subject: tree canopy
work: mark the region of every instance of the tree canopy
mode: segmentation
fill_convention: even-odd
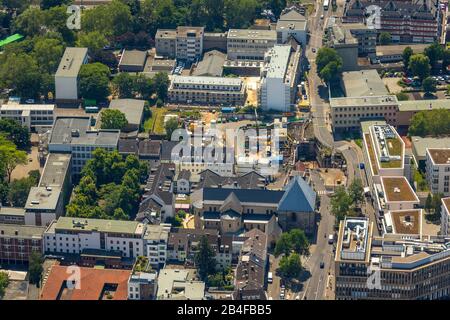
[[[103,109],[101,113],[101,128],[104,129],[122,129],[127,126],[128,122],[124,113],[119,110],[115,109]]]
[[[428,57],[423,54],[415,54],[410,57],[408,69],[412,72],[414,76],[417,76],[422,80],[429,76],[430,74],[430,61]]]
[[[317,71],[320,78],[327,83],[333,82],[338,80],[340,75],[342,71],[343,61],[341,57],[338,54],[335,49],[325,47],[321,47],[318,51],[316,59]]]
[[[392,37],[390,33],[386,32],[381,32],[379,36],[379,41],[381,45],[389,45],[392,41]]]
[[[305,255],[309,255],[309,242],[303,230],[299,229],[293,229],[288,232],[283,232],[278,240],[277,240],[274,252],[275,256],[278,256],[282,254],[288,255],[292,252],[295,252],[299,254]]]
[[[198,268],[198,272],[201,280],[205,281],[209,275],[213,275],[216,271],[215,268],[216,264],[214,251],[209,244],[207,236],[203,235],[200,240],[199,246],[194,258],[196,267]]]
[[[413,115],[409,128],[408,133],[409,136],[424,136],[431,135],[435,136],[440,135],[446,135],[450,134],[450,110],[442,109],[431,109],[433,110],[420,111]]]
[[[5,271],[0,271],[0,299],[3,298],[3,297],[5,293],[5,289],[8,287],[9,283],[9,278],[8,273],[4,272]]]
[[[98,101],[105,101],[108,95],[110,94],[109,83],[110,70],[106,65],[96,62],[94,63],[86,64],[81,67],[79,75],[80,81],[79,79],[80,93],[83,98],[90,99],[94,99]]]
[[[283,256],[280,261],[279,266],[279,271],[282,276],[283,277],[291,279],[292,278],[298,278],[303,269],[301,264],[300,255],[296,253],[293,253],[288,256]]]
[[[30,133],[27,127],[22,125],[17,121],[9,118],[0,119],[0,134],[4,134],[6,138],[10,140],[20,149],[28,149],[31,145],[30,137]]]
[[[24,165],[28,163],[27,155],[26,152],[17,149],[16,145],[11,141],[4,137],[5,136],[0,135],[0,180],[3,180],[6,176],[6,179],[9,183],[11,180],[11,175],[13,170],[19,165]]]

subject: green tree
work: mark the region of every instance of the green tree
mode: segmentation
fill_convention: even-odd
[[[38,252],[32,251],[29,257],[29,279],[30,283],[38,285],[40,284],[40,281],[43,270],[42,263],[43,265],[43,258]]]
[[[56,39],[48,38],[39,38],[35,43],[32,55],[36,61],[42,71],[51,74],[55,73],[57,69],[64,51],[63,45],[60,40]]]
[[[282,254],[287,255],[291,252],[292,248],[291,241],[290,237],[288,233],[284,232],[280,236],[276,243],[274,251],[274,255],[278,257],[278,256]]]
[[[410,71],[412,72],[414,76],[417,76],[422,80],[429,76],[430,72],[430,61],[428,57],[423,54],[415,54],[410,57],[409,66],[408,66]]]
[[[32,56],[25,53],[20,53],[16,54],[7,54],[0,58],[0,84],[4,87],[13,89],[15,93],[23,98],[38,98],[42,91],[43,76],[42,75],[36,60]]]
[[[274,253],[276,257],[282,254],[289,255],[292,251],[302,255],[309,255],[309,242],[303,230],[299,229],[293,229],[288,232],[282,233],[276,243]]]
[[[362,183],[363,182],[359,179],[356,179],[350,184],[348,192],[351,200],[353,204],[358,204],[364,200],[364,189]]]
[[[157,72],[153,78],[154,88],[154,89],[159,99],[165,101],[167,97],[168,90],[170,82],[167,73],[163,72]]]
[[[255,15],[256,8],[258,7],[258,2],[255,0],[224,0],[224,15],[226,22],[228,28],[246,28],[250,27],[253,22]]]
[[[13,27],[13,31],[21,34],[27,36],[33,37],[39,35],[45,34],[45,13],[40,8],[36,7],[32,7],[30,6],[22,13],[14,19]]]
[[[27,155],[25,151],[17,150],[17,147],[10,141],[3,136],[0,135],[0,173],[4,176],[6,175],[8,182],[11,182],[11,175],[13,170],[19,165],[24,165],[28,163]]]
[[[409,64],[409,61],[412,55],[413,55],[413,51],[411,47],[407,46],[403,51],[402,57],[403,61],[403,64],[405,68],[407,68]]]
[[[114,89],[117,90],[120,98],[133,98],[133,90],[135,86],[135,80],[133,76],[128,73],[120,73],[116,76],[115,76],[112,82]]]
[[[175,118],[171,118],[166,122],[164,126],[166,133],[166,139],[170,140],[174,131],[179,127],[178,120]]]
[[[432,110],[426,110],[418,112],[412,116],[408,134],[411,136],[415,135],[422,136],[431,135],[435,136],[440,135],[446,135],[450,134],[450,110],[442,109],[436,109]]]
[[[390,33],[386,32],[381,32],[379,36],[379,41],[381,45],[387,45],[391,44],[392,40],[392,37]]]
[[[433,78],[429,77],[428,77],[424,79],[422,83],[423,90],[427,93],[436,92],[436,82]]]
[[[292,253],[288,256],[283,256],[280,261],[279,267],[279,271],[282,276],[282,277],[290,279],[294,278],[298,278],[301,273],[303,269],[301,264],[300,255],[296,253]]]
[[[9,186],[8,201],[12,206],[17,207],[24,207],[26,203],[27,198],[31,188],[32,187],[37,185],[37,181],[32,177],[27,177],[19,179],[12,181]]]
[[[8,287],[9,283],[9,278],[8,273],[4,272],[5,271],[0,271],[0,299],[3,298],[3,297],[5,293],[5,289]]]
[[[86,64],[81,67],[79,75],[80,80],[79,81],[80,91],[81,97],[89,99],[94,99],[98,101],[105,101],[107,97],[110,93],[109,86],[109,81],[110,71],[108,67],[100,63],[96,62],[97,63]]]
[[[126,125],[127,127],[128,122],[124,113],[119,110],[115,109],[104,109],[101,113],[101,128],[104,129],[123,129]]]
[[[340,187],[337,187],[334,193],[331,198],[331,212],[335,217],[337,222],[338,222],[344,219],[346,215],[349,215],[352,202],[351,198],[348,194],[343,186],[338,186]]]
[[[66,5],[70,3],[72,1],[68,0],[41,0],[40,2],[40,6],[42,10],[46,10],[51,8],[53,7],[57,7],[62,5]]]
[[[426,48],[425,47],[424,54],[429,58],[429,62],[431,66],[434,66],[437,62],[439,60],[443,58],[443,56],[444,50],[442,46],[435,42]]]
[[[450,50],[447,49],[446,51],[445,49],[442,55],[442,70],[444,70],[445,71],[450,64]]]
[[[209,275],[214,275],[215,271],[216,262],[214,257],[215,255],[213,250],[209,245],[207,236],[203,235],[200,240],[199,246],[194,258],[196,267],[198,268],[198,272],[201,280],[205,281]]]
[[[429,192],[428,195],[426,199],[425,206],[425,210],[429,213],[433,206],[433,201],[432,196]]]
[[[97,6],[91,10],[86,10],[82,16],[81,24],[87,32],[97,31],[106,36],[106,37],[113,36],[119,36],[130,30],[132,26],[132,17],[129,6],[118,0],[113,0],[112,2],[106,5]]]
[[[441,199],[443,198],[443,194],[439,193],[433,196],[432,206],[434,211],[433,218],[434,221],[440,221],[441,219],[441,208],[442,204],[441,203]]]
[[[316,59],[317,71],[320,78],[327,83],[333,82],[338,80],[340,75],[342,71],[342,67],[343,63],[342,59],[337,53],[335,49],[325,47],[321,47],[318,51]]]
[[[95,53],[99,51],[109,43],[109,42],[105,36],[105,35],[98,31],[94,31],[90,32],[83,32],[78,35],[78,40],[77,38],[76,45],[79,47],[87,47],[91,53]]]
[[[0,134],[2,134],[8,139],[14,143],[19,149],[28,149],[31,145],[30,137],[30,133],[27,127],[22,125],[17,121],[9,118],[0,119]]]

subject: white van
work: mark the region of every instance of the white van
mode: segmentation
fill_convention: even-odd
[[[273,281],[273,276],[272,272],[268,272],[268,283],[272,283]]]

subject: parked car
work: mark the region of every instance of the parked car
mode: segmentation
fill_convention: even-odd
[[[324,267],[324,262],[320,262],[320,269],[323,269]]]

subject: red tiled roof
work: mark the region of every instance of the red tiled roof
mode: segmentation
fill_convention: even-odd
[[[63,297],[60,297],[61,300],[99,300],[105,284],[110,284],[117,285],[117,289],[114,291],[113,300],[127,300],[128,292],[127,285],[128,279],[132,270],[99,269],[80,267],[80,289],[75,289],[67,290]],[[51,270],[40,296],[40,300],[55,300],[57,299],[63,285],[68,278],[71,277],[71,272],[67,270],[67,266],[54,265]]]

